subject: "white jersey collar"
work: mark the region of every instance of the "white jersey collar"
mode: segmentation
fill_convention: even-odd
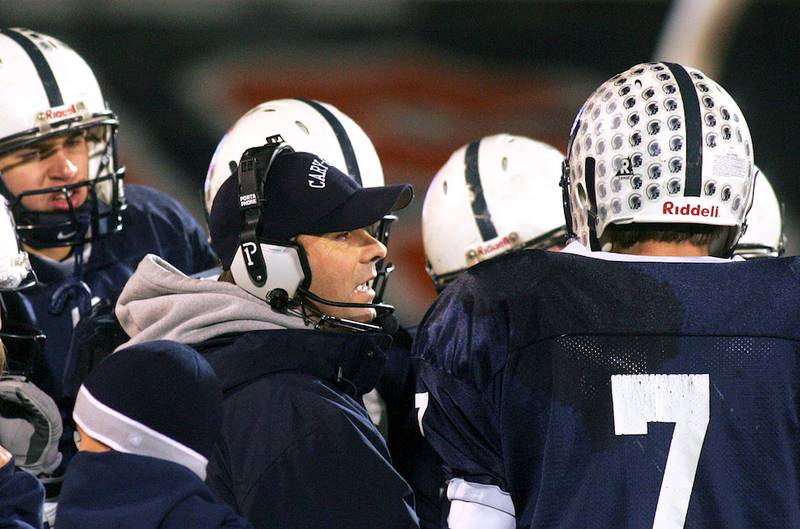
[[[578,241],[572,241],[561,252],[578,255],[604,260],[611,261],[646,262],[672,262],[695,263],[728,263],[736,261],[745,261],[741,256],[735,256],[730,259],[707,256],[696,257],[658,256],[653,256],[633,255],[589,250]]]

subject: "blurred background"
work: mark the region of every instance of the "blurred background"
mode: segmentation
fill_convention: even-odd
[[[466,2],[395,0],[137,0],[28,0],[0,3],[2,25],[29,27],[65,40],[93,66],[105,95],[121,119],[120,146],[129,181],[155,186],[180,199],[203,224],[202,185],[216,143],[241,114],[262,101],[285,97],[308,97],[332,103],[357,121],[372,139],[382,160],[388,183],[412,182],[418,197],[393,229],[389,254],[398,269],[389,284],[388,300],[395,303],[402,323],[416,325],[435,295],[426,273],[418,220],[428,182],[456,148],[480,136],[504,132],[531,136],[565,150],[569,128],[579,106],[600,82],[636,63],[660,58],[694,65],[716,79],[733,95],[749,121],[758,166],[768,175],[786,208],[787,254],[800,254],[800,187],[793,183],[793,171],[800,161],[800,148],[790,146],[800,101],[800,38],[800,1],[709,0]]]

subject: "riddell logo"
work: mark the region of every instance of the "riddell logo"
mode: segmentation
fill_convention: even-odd
[[[519,245],[519,237],[517,232],[510,232],[509,234],[496,238],[481,245],[477,245],[466,252],[466,261],[468,265],[472,265],[500,254],[513,248]]]
[[[508,236],[504,236],[501,240],[482,246],[477,247],[476,250],[479,257],[484,257],[495,253],[507,247],[512,246],[512,242]]]
[[[44,116],[47,121],[64,118],[71,116],[73,116],[79,112],[74,103],[67,107],[60,107],[50,108],[44,111]]]
[[[688,205],[678,206],[670,201],[666,201],[663,206],[663,214],[669,214],[700,217],[719,217],[719,206],[703,207],[699,205]]]

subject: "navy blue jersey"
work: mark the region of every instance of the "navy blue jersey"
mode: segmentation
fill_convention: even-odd
[[[800,262],[796,258],[753,262],[693,263],[614,262],[573,255],[524,250],[472,267],[436,300],[416,338],[414,352],[420,361],[418,402],[425,436],[444,460],[450,475],[474,483],[496,485],[510,494],[519,527],[542,528],[777,528],[800,526],[800,412],[800,367],[797,360],[800,349]]]
[[[393,334],[393,341],[387,355],[387,361],[376,388],[386,404],[388,423],[387,445],[395,468],[412,488],[416,502],[416,510],[422,529],[439,529],[446,526],[446,522],[448,506],[445,495],[446,485],[441,468],[441,460],[421,435],[414,400],[416,366],[411,360],[411,345],[416,328],[401,328]]]
[[[19,294],[35,326],[44,332],[47,339],[42,353],[33,371],[33,381],[56,401],[66,420],[71,413],[73,396],[64,385],[64,369],[71,349],[76,345],[72,343],[73,329],[82,316],[90,312],[92,306],[104,301],[112,306],[126,282],[146,253],[158,254],[185,273],[192,274],[216,265],[216,259],[200,226],[178,202],[163,193],[147,187],[127,185],[125,189],[128,206],[123,213],[123,230],[92,242],[89,258],[77,269],[72,256],[60,264],[31,255],[31,261],[38,280],[37,285]]]

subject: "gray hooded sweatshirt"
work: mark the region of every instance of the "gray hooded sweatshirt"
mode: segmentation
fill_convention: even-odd
[[[187,276],[157,255],[149,254],[142,260],[122,291],[114,311],[122,327],[131,338],[117,350],[139,343],[156,340],[169,340],[189,345],[196,344],[224,334],[261,330],[305,328],[301,318],[276,312],[264,301],[250,294],[234,284],[207,279],[196,279]]]

